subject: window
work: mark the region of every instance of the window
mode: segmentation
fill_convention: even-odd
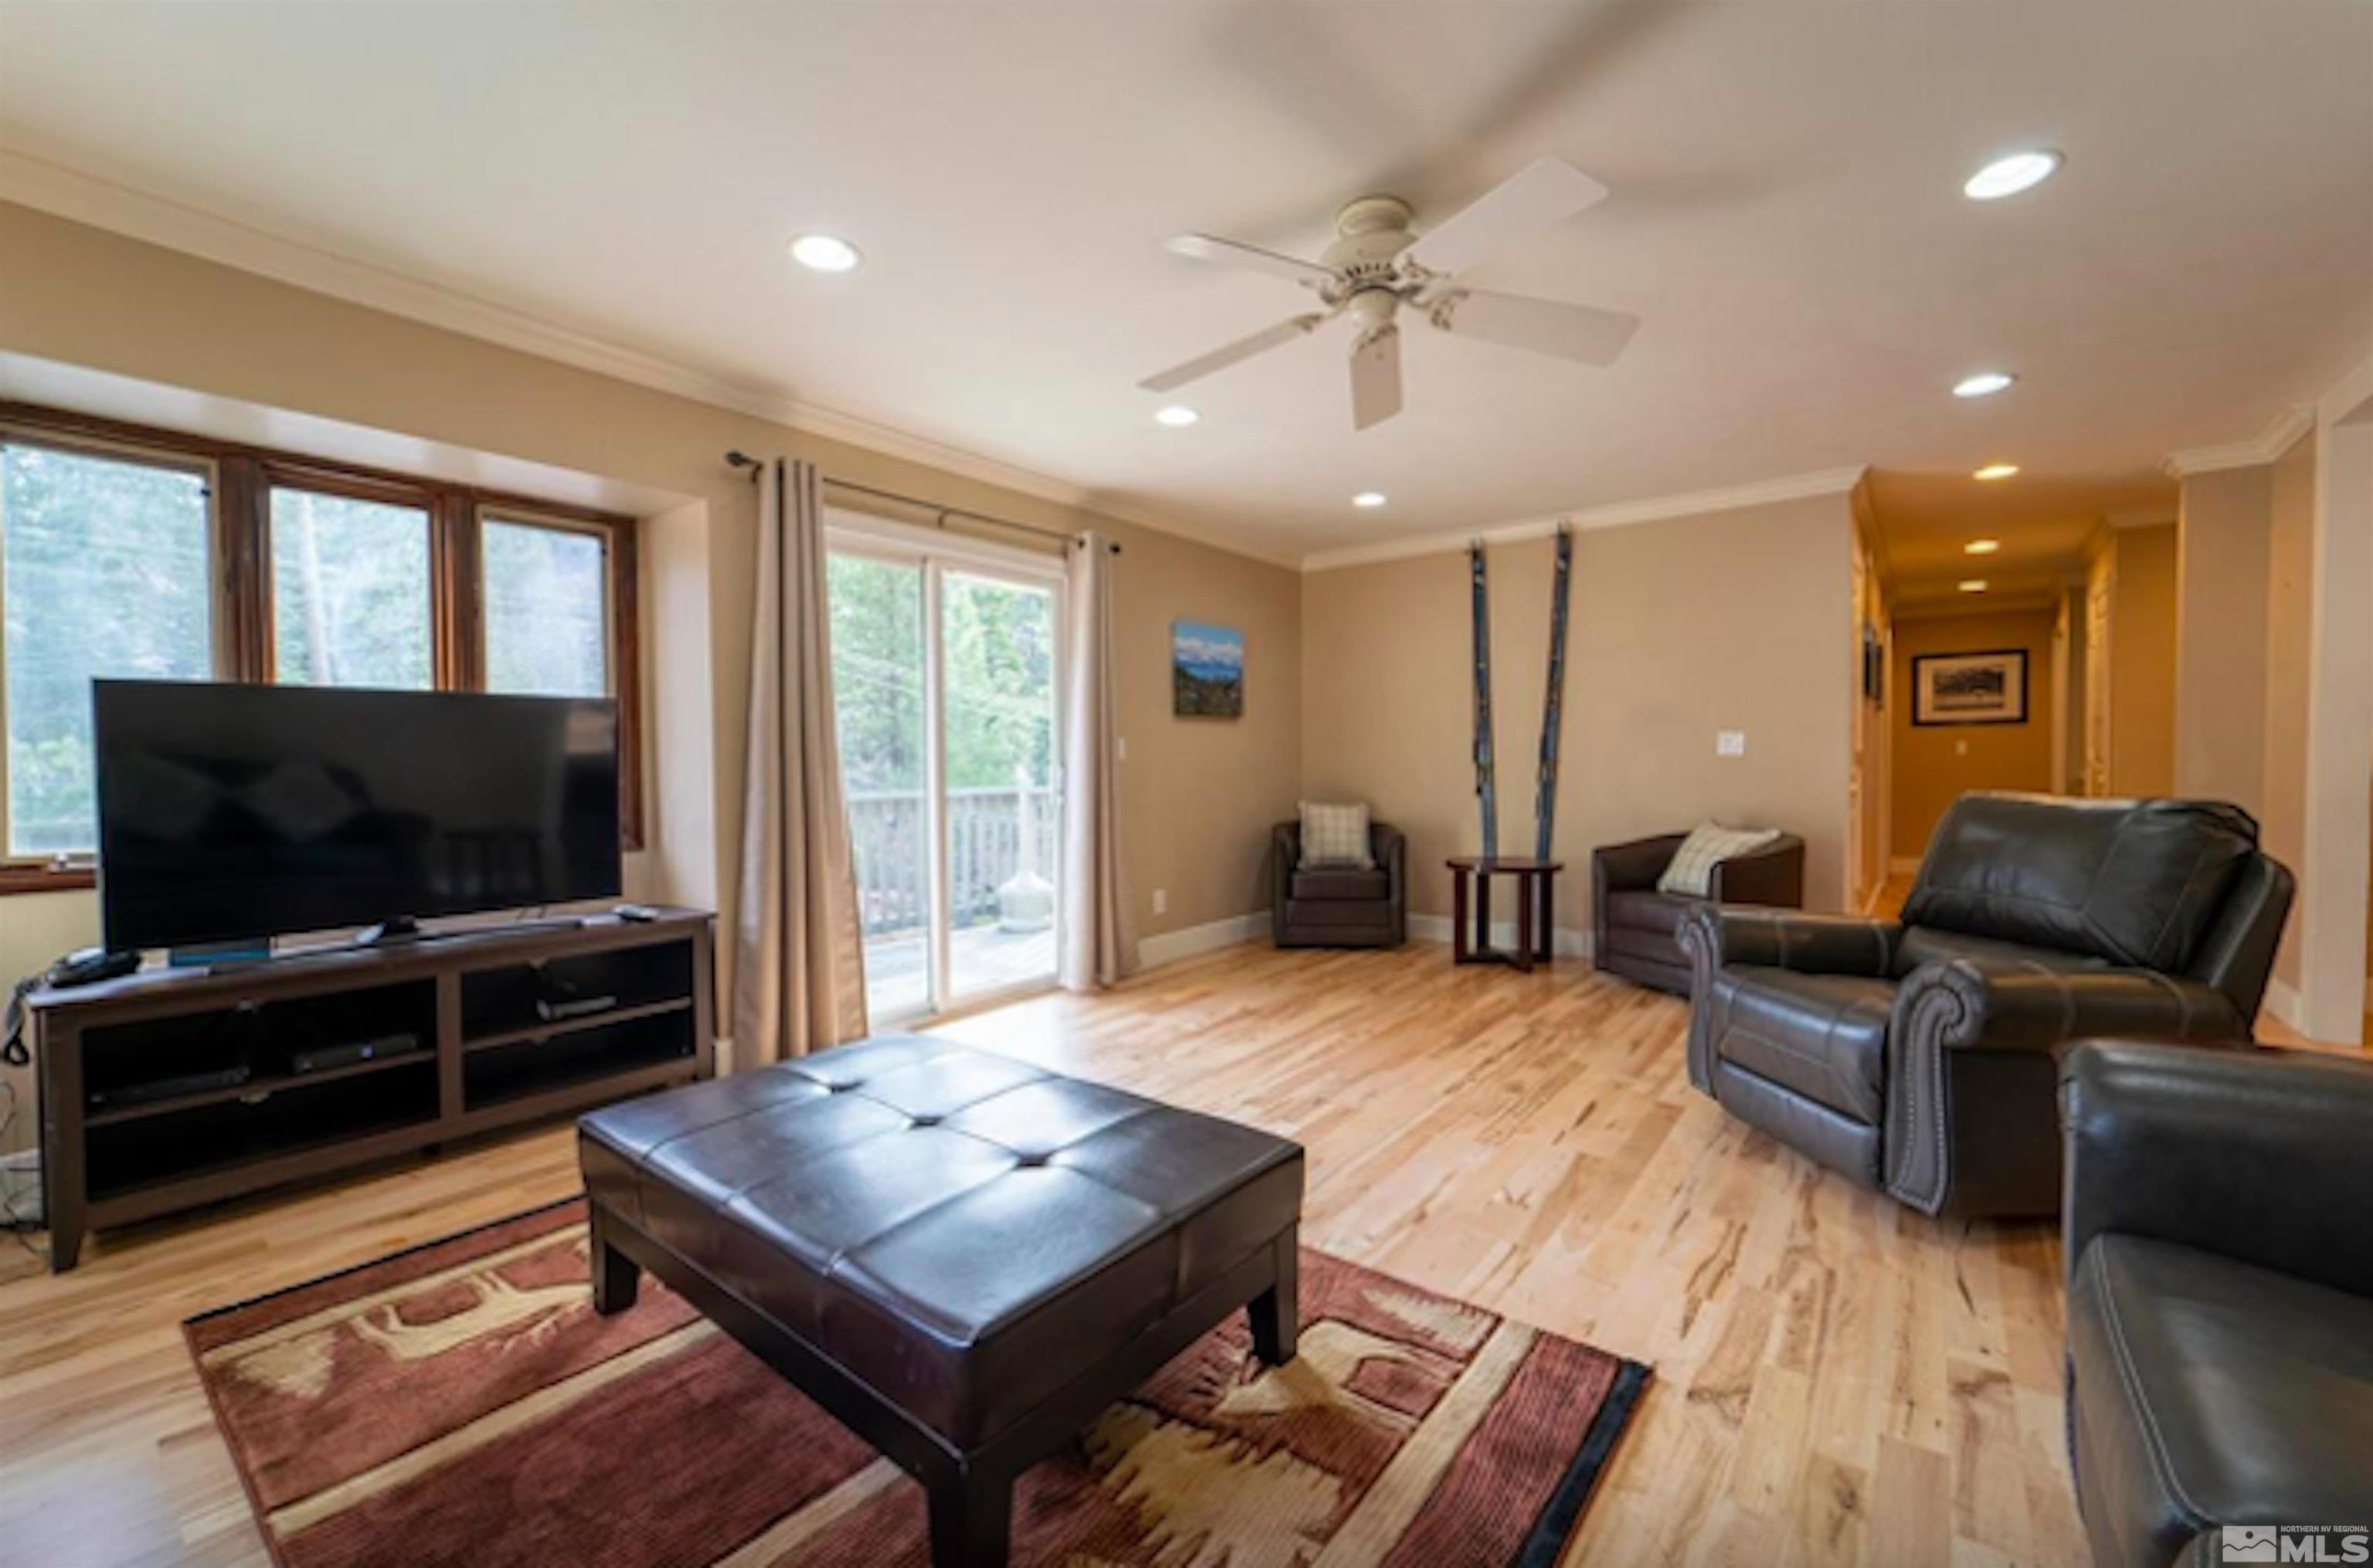
[[[622,838],[630,850],[642,843],[633,520],[38,407],[0,402],[0,893],[88,885],[96,834],[88,683],[94,677],[283,681],[294,684],[614,697],[620,710]]]
[[[11,860],[88,855],[97,846],[88,683],[95,677],[200,680],[215,673],[208,482],[205,471],[12,440],[0,445],[0,597],[5,597],[6,851]]]
[[[291,684],[418,689],[434,687],[429,513],[426,509],[276,486],[271,490],[269,517],[275,680]]]
[[[481,528],[482,591],[484,609],[485,689],[496,692],[568,696],[596,696],[610,694],[610,574],[606,534],[591,531],[488,518]]]

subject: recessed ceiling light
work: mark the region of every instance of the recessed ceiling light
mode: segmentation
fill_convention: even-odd
[[[854,269],[862,258],[854,244],[836,236],[823,233],[808,233],[796,238],[790,248],[793,258],[809,269],[827,273],[842,273]]]
[[[1982,556],[1996,553],[2000,547],[1999,540],[1990,538],[1980,538],[1970,541],[1964,547],[1965,553],[1974,556]]]
[[[1986,579],[1963,579],[1958,585],[1960,591],[1967,593],[1975,593],[1986,591],[1989,585]]]
[[[1194,408],[1181,404],[1171,404],[1159,409],[1153,416],[1156,422],[1165,427],[1181,428],[1194,425],[1199,420],[1199,413]]]
[[[2048,150],[2028,150],[2006,156],[1981,168],[1964,183],[1965,194],[1972,200],[1990,201],[2004,198],[2032,188],[2055,173],[2063,162],[2059,152]]]
[[[1957,398],[1970,399],[1984,397],[2002,392],[2012,385],[2016,378],[2007,372],[1987,371],[1970,375],[1954,385],[1953,393]]]
[[[1994,462],[1983,466],[1974,471],[1973,477],[1980,481],[1998,481],[2006,479],[2018,474],[2020,470],[2016,464],[2005,462]]]
[[[1374,491],[1364,491],[1355,495],[1352,498],[1352,504],[1356,507],[1363,509],[1376,509],[1385,505],[1387,498],[1384,493]]]

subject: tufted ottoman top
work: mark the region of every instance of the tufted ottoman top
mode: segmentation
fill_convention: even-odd
[[[892,1035],[595,1111],[578,1124],[589,1196],[903,1409],[961,1445],[991,1435],[1296,1223],[1303,1183],[1300,1146],[1265,1133],[935,1038]]]

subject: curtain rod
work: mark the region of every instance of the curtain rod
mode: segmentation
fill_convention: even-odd
[[[981,523],[1023,532],[1064,542],[1067,545],[1080,536],[1075,533],[1039,526],[824,475],[820,482],[831,487],[925,510],[933,513],[932,526],[946,529],[950,518],[961,518]],[[731,467],[749,469],[754,482],[764,466],[759,461],[738,450],[727,451],[724,459]],[[1122,550],[1118,543],[1110,543],[1111,553],[1117,554]]]

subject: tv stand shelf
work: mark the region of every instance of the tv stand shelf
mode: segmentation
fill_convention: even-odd
[[[580,922],[488,927],[399,945],[318,950],[212,970],[151,970],[83,988],[36,990],[28,999],[39,1078],[45,1196],[53,1270],[72,1269],[88,1231],[151,1218],[707,1076],[713,1071],[711,917],[671,909],[646,922],[596,916]]]

